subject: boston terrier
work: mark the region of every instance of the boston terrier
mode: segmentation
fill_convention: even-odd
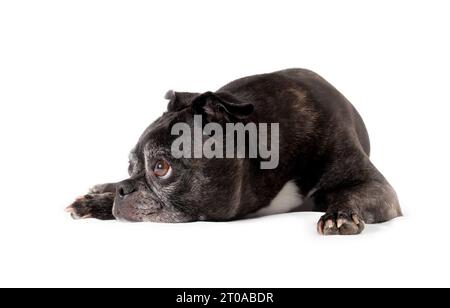
[[[94,186],[87,195],[78,199],[66,209],[74,219],[90,218],[136,222],[155,222],[174,223],[200,221],[228,221],[303,210],[325,212],[316,225],[320,235],[352,235],[361,233],[366,223],[381,223],[402,215],[395,191],[369,159],[370,149],[369,137],[362,119],[354,107],[337,89],[316,73],[303,69],[289,69],[272,73],[241,78],[226,85],[215,92],[193,93],[169,91],[165,98],[169,100],[167,111],[147,128],[130,154],[129,178],[121,182]],[[230,136],[226,129],[238,124],[244,129],[245,142],[240,145],[246,147],[241,155],[220,155],[228,145],[238,143],[237,134]],[[185,129],[200,132],[200,140],[191,134],[184,135],[184,143],[180,142],[180,131]],[[261,134],[253,134],[251,128],[255,128],[271,135],[266,138]],[[222,128],[227,138],[216,138]],[[205,155],[204,149],[212,150],[216,155]],[[250,150],[255,143],[257,151],[249,155]],[[237,153],[226,148],[227,154]]]

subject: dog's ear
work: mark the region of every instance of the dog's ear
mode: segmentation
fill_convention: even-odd
[[[167,108],[169,112],[176,112],[191,106],[194,99],[200,95],[199,93],[180,92],[176,92],[172,90],[170,90],[165,94],[165,99],[169,100],[168,106]]]
[[[250,116],[254,110],[253,104],[245,102],[226,92],[219,92],[215,93],[211,92],[207,92],[196,97],[192,103],[192,107],[195,114],[200,114],[205,116],[208,122],[232,122],[242,120]]]

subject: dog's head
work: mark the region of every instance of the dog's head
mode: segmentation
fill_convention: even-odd
[[[253,112],[253,105],[239,100],[228,93],[182,93],[170,91],[165,97],[169,100],[168,111],[147,128],[130,154],[130,161],[129,170],[130,178],[118,184],[113,211],[115,217],[121,221],[184,222],[200,220],[217,220],[232,219],[236,214],[235,204],[238,197],[236,191],[242,179],[241,170],[243,161],[239,159],[197,158],[174,157],[172,151],[173,142],[179,137],[172,134],[173,126],[180,123],[194,130],[194,115],[202,115],[206,123],[213,122],[223,125],[229,122],[241,121],[249,117]],[[192,139],[192,152],[196,146]]]

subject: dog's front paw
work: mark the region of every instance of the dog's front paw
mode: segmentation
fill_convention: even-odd
[[[361,217],[357,214],[353,212],[349,211],[330,211],[321,217],[317,225],[318,232],[322,235],[354,235],[359,234],[363,231],[365,226],[364,222]]]
[[[104,220],[110,220],[115,219],[112,213],[112,211],[115,195],[114,193],[105,193],[101,194],[90,194],[77,198],[75,202],[65,209],[69,212],[74,219],[79,219],[94,218]]]

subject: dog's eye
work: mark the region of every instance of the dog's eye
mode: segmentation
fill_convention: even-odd
[[[153,171],[155,175],[156,176],[163,179],[169,178],[172,172],[172,169],[169,163],[165,160],[159,160],[156,164]]]

